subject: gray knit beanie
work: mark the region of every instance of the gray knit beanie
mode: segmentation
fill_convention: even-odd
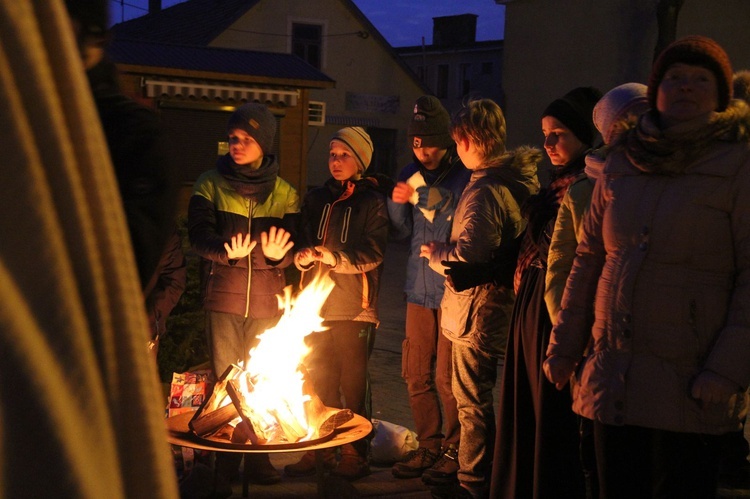
[[[236,129],[241,129],[250,135],[259,145],[264,155],[269,154],[273,151],[273,148],[277,125],[276,120],[274,116],[267,106],[257,103],[246,103],[235,110],[231,116],[228,123],[227,128],[228,133]]]

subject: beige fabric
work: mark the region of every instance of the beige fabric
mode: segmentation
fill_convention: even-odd
[[[0,253],[0,497],[177,498],[176,481],[165,436],[162,403],[154,364],[146,352],[147,328],[133,255],[108,153],[62,0],[0,0]]]

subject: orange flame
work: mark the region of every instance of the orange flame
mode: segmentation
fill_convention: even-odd
[[[334,287],[332,279],[326,275],[317,277],[298,294],[296,299],[292,300],[291,285],[284,289],[284,296],[279,296],[279,305],[284,311],[277,325],[260,334],[258,345],[251,350],[246,365],[240,364],[244,371],[239,378],[241,392],[247,405],[260,420],[254,422],[267,442],[286,440],[292,442],[314,438],[317,428],[311,428],[307,421],[304,404],[311,398],[303,393],[303,375],[299,368],[310,349],[303,340],[310,333],[324,330],[320,310]]]

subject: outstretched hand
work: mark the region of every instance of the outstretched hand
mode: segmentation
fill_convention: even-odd
[[[232,236],[231,243],[224,243],[225,250],[227,251],[227,258],[230,260],[235,260],[243,258],[248,255],[256,245],[256,241],[251,241],[250,233],[244,236],[239,232],[236,236]]]
[[[316,246],[315,248],[314,259],[332,267],[336,266],[338,262],[336,257],[334,253],[324,246]]]
[[[293,247],[294,243],[290,240],[291,234],[282,228],[278,228],[273,226],[269,229],[268,233],[264,232],[261,233],[261,244],[263,253],[265,257],[271,260],[276,261],[282,260],[288,251]]]

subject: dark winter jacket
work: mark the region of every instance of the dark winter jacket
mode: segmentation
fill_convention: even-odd
[[[153,111],[122,94],[117,85],[116,68],[109,60],[103,60],[87,72],[88,77],[101,123],[103,128],[115,172],[128,226],[141,285],[145,286],[155,271],[175,218],[177,188],[176,171],[166,147],[166,140],[157,116]]]
[[[161,258],[152,277],[143,290],[147,312],[151,329],[152,337],[165,335],[166,330],[166,320],[181,297],[186,287],[186,278],[187,274],[186,261],[182,249],[182,239],[179,232],[175,229],[169,239],[162,253]]]
[[[305,196],[301,212],[298,249],[323,245],[336,255],[337,263],[333,268],[318,262],[309,268],[297,267],[303,272],[302,285],[308,284],[319,271],[329,271],[335,286],[321,311],[321,316],[326,320],[353,320],[378,323],[378,312],[377,303],[382,265],[386,248],[389,226],[386,197],[377,181],[372,177],[366,177],[354,182],[347,181],[343,183],[332,178],[323,186],[312,190]]]
[[[449,243],[439,245],[431,254],[430,267],[437,272],[444,273],[443,261],[462,261],[470,263],[489,263],[506,244],[514,244],[527,226],[519,208],[528,197],[538,191],[537,165],[541,159],[541,150],[523,147],[506,154],[499,165],[474,171],[459,201],[455,214]],[[453,341],[466,344],[489,355],[499,356],[503,353],[514,296],[513,288],[501,285],[487,284],[473,287],[458,293],[450,284],[446,283],[442,304],[442,333]]]
[[[228,154],[219,160],[217,168],[201,175],[195,185],[188,209],[188,234],[193,249],[210,264],[204,285],[204,309],[256,318],[268,318],[279,314],[277,294],[281,293],[285,285],[284,269],[292,262],[291,250],[281,261],[272,261],[265,258],[261,249],[260,234],[274,225],[294,233],[299,211],[299,195],[291,185],[277,175],[278,166],[273,156],[266,156],[262,165],[257,171],[247,173],[249,177],[238,173]],[[257,243],[249,256],[238,260],[228,260],[224,244],[239,233],[249,234]],[[236,189],[247,191],[242,196]]]
[[[405,182],[415,175],[422,175],[427,187],[437,187],[448,190],[451,195],[447,203],[438,210],[432,210],[432,221],[427,219],[423,210],[410,203],[400,204],[388,199],[388,209],[394,237],[398,239],[410,237],[410,249],[406,272],[405,291],[407,301],[426,308],[439,309],[443,294],[445,277],[431,270],[427,260],[419,257],[420,246],[431,241],[448,241],[456,205],[472,173],[462,165],[454,146],[447,151],[437,169],[429,171],[416,161],[406,166],[400,173],[398,180]]]

